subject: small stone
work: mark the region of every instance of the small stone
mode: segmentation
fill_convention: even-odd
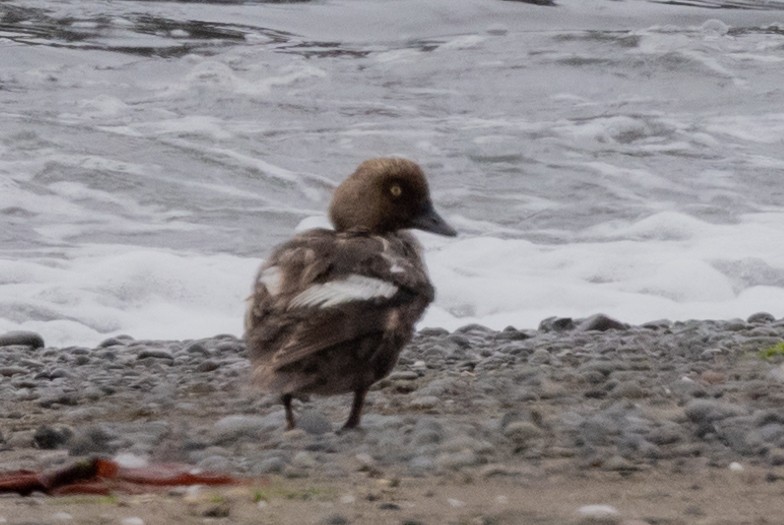
[[[16,375],[23,374],[27,373],[27,370],[24,368],[12,366],[8,366],[4,367],[0,367],[0,376],[9,377]]]
[[[197,467],[202,470],[208,472],[228,472],[232,470],[232,463],[228,458],[218,455],[211,455],[198,462]]]
[[[446,469],[452,469],[456,470],[465,467],[477,465],[481,461],[479,456],[472,450],[468,449],[464,449],[454,452],[446,452],[439,455],[436,459],[436,464],[440,467]]]
[[[119,335],[121,336],[111,337],[99,343],[98,348],[107,348],[113,346],[125,346],[132,342],[133,338],[129,336],[125,335]]]
[[[551,359],[551,355],[546,349],[542,348],[538,348],[529,356],[528,362],[533,365],[537,365],[546,364],[550,363]]]
[[[297,467],[306,468],[311,468],[316,467],[318,463],[315,457],[310,452],[306,451],[300,451],[296,453],[292,459],[292,464]]]
[[[285,469],[286,463],[281,457],[271,457],[261,461],[252,468],[251,472],[255,474],[280,473]]]
[[[439,398],[435,396],[421,396],[413,398],[410,402],[410,406],[413,408],[422,410],[429,409],[436,407],[440,402]]]
[[[644,398],[648,395],[641,386],[638,381],[633,381],[624,381],[618,384],[612,391],[612,396],[617,398],[638,399]]]
[[[111,453],[115,451],[116,447],[115,441],[119,436],[103,426],[96,425],[81,429],[77,429],[74,435],[68,442],[68,446],[69,454],[76,456],[107,453]]]
[[[741,464],[737,462],[732,462],[728,465],[728,469],[733,472],[741,472],[745,470],[742,464]]]
[[[388,376],[388,379],[392,381],[399,380],[407,381],[414,380],[418,379],[419,375],[416,372],[403,370],[404,371],[398,371],[394,372]]]
[[[455,498],[447,498],[447,501],[450,506],[454,508],[461,508],[465,506],[467,504],[463,501]]]
[[[319,521],[319,525],[348,525],[350,522],[348,518],[340,514],[332,514],[328,516]]]
[[[333,429],[331,423],[324,414],[316,410],[305,410],[300,415],[297,421],[297,426],[308,434],[315,435],[321,435],[332,431]]]
[[[235,441],[240,438],[258,438],[259,434],[268,431],[279,428],[283,426],[283,419],[282,415],[271,414],[266,416],[232,415],[226,416],[217,421],[213,427],[214,440],[216,444]]]
[[[621,519],[619,511],[615,508],[609,505],[600,505],[586,505],[579,508],[576,512],[580,518],[580,525],[616,525],[620,523]]]
[[[600,331],[602,332],[610,330],[627,330],[629,326],[603,314],[597,314],[580,321],[576,328],[579,331]]]
[[[139,360],[147,358],[174,360],[174,356],[168,350],[160,349],[145,349],[140,351],[137,357]]]
[[[759,312],[753,314],[747,318],[747,323],[752,324],[766,324],[771,323],[775,321],[775,317],[771,314],[767,312]]]
[[[194,354],[199,355],[206,356],[210,355],[210,352],[205,345],[201,342],[195,342],[190,344],[185,348],[185,352],[189,354]]]
[[[744,411],[742,407],[729,403],[725,403],[713,400],[692,400],[686,405],[685,410],[686,416],[692,421],[696,423],[707,423],[743,414]]]
[[[59,448],[65,445],[73,435],[73,433],[69,427],[56,427],[48,425],[40,425],[34,433],[33,440],[36,446],[41,449],[54,449]]]
[[[507,466],[503,464],[495,463],[493,464],[489,464],[482,467],[479,472],[480,476],[484,478],[503,477],[508,476],[512,476],[518,473]]]
[[[219,368],[221,364],[216,361],[211,359],[207,359],[199,364],[196,368],[196,372],[210,372],[215,370]]]
[[[361,471],[372,470],[375,466],[376,462],[374,458],[370,454],[364,453],[356,454],[355,458],[359,463]]]
[[[45,346],[43,338],[38,333],[30,331],[12,331],[0,335],[0,347],[5,346],[26,346],[35,349],[42,348]]]
[[[230,505],[224,501],[211,506],[205,510],[202,514],[204,517],[213,518],[226,518],[230,516]]]
[[[525,421],[515,421],[508,424],[503,430],[503,434],[519,446],[526,446],[533,440],[542,436],[542,432],[535,424]]]
[[[567,318],[550,317],[541,321],[538,328],[539,332],[562,332],[571,330],[575,328],[573,319]]]
[[[629,461],[618,455],[614,455],[605,461],[602,466],[603,469],[608,471],[623,472],[632,472],[640,469]]]
[[[700,374],[700,380],[705,383],[713,385],[723,383],[727,380],[726,374],[718,371],[706,370]]]

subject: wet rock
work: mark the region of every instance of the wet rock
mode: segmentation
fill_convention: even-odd
[[[472,450],[466,448],[452,452],[446,452],[442,453],[437,457],[435,462],[437,466],[443,469],[459,469],[465,467],[473,466],[479,464],[481,461],[480,457]]]
[[[709,423],[730,417],[740,415],[744,413],[744,409],[740,406],[734,404],[711,400],[693,400],[686,405],[685,410],[686,416],[692,421],[696,423]]]
[[[552,332],[562,332],[572,330],[576,327],[572,318],[549,317],[541,321],[538,328],[539,331],[547,333]]]
[[[747,323],[752,324],[764,324],[771,323],[775,321],[775,317],[771,314],[767,312],[758,312],[751,315],[747,318]]]
[[[604,332],[610,330],[627,330],[629,326],[603,314],[597,314],[580,321],[576,328],[579,331],[597,331]]]
[[[304,410],[299,416],[297,420],[297,427],[312,435],[321,435],[332,431],[333,429],[332,425],[328,418],[321,412],[314,410]]]
[[[43,449],[55,449],[63,447],[73,435],[73,431],[69,427],[61,426],[41,425],[36,430],[33,436],[33,441],[36,447]]]
[[[167,360],[174,360],[174,356],[169,350],[161,349],[148,348],[140,351],[137,357],[140,360],[148,358],[160,359]]]
[[[104,425],[95,425],[82,429],[77,429],[67,444],[70,455],[80,456],[85,455],[112,453],[117,449],[117,440],[120,436]]]
[[[107,348],[113,346],[125,346],[132,342],[133,342],[133,338],[127,335],[118,335],[120,336],[111,337],[99,343],[98,348]]]
[[[35,332],[27,331],[11,331],[0,335],[0,347],[9,346],[25,346],[34,349],[45,347],[44,341],[41,335]]]
[[[577,514],[579,518],[578,525],[617,525],[621,523],[621,516],[618,510],[610,505],[596,504],[594,505],[586,505],[577,509]]]
[[[279,412],[264,416],[240,415],[233,415],[225,416],[217,421],[212,428],[214,444],[220,444],[227,443],[246,438],[252,438],[257,439],[260,434],[274,430],[274,429],[283,428],[284,422],[283,412]]]

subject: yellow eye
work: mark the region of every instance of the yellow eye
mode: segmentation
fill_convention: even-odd
[[[402,193],[402,189],[399,184],[395,184],[390,187],[390,193],[391,193],[393,197],[400,197]]]

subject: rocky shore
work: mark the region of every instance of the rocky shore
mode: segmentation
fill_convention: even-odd
[[[194,523],[223,519],[240,523],[249,512],[287,512],[281,501],[296,500],[305,523],[672,523],[773,523],[784,507],[784,363],[784,321],[762,312],[744,320],[670,322],[665,320],[633,326],[599,315],[586,319],[549,318],[536,330],[492,330],[473,324],[451,333],[438,329],[423,329],[405,350],[395,371],[369,393],[361,430],[335,433],[348,412],[349,395],[295,401],[299,428],[284,432],[284,413],[276,397],[261,395],[251,387],[243,342],[230,335],[191,341],[142,341],[124,335],[108,339],[95,348],[49,348],[36,338],[0,347],[0,399],[3,405],[0,432],[0,470],[50,468],[83,456],[104,455],[139,463],[179,462],[212,472],[228,472],[307,495],[308,487],[337,487],[330,495],[238,497],[222,517],[189,507]],[[57,523],[52,508],[28,503],[45,497],[0,496],[0,523]],[[748,522],[734,518],[720,505],[709,502],[722,494],[702,494],[711,483],[761,495],[763,502],[751,507]],[[652,511],[628,503],[628,494],[655,488],[661,491],[692,491],[693,501]],[[547,494],[540,494],[541,508],[529,499],[546,487],[591,493],[591,499],[565,498],[562,512],[547,510]],[[426,506],[440,488],[451,487],[457,496],[443,499],[443,512]],[[188,490],[160,497],[187,506]],[[61,514],[86,517],[79,505]],[[417,503],[411,507],[402,504],[406,490]],[[14,342],[13,337],[0,336],[0,343]]]

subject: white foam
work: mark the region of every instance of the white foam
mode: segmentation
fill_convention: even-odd
[[[676,213],[662,213],[639,221],[594,228],[584,236],[592,239],[599,231],[604,232],[603,239],[555,245],[538,244],[520,240],[481,238],[457,240],[428,255],[428,263],[437,288],[437,300],[421,324],[453,329],[469,322],[478,322],[497,329],[510,325],[530,328],[549,315],[582,317],[601,311],[627,322],[640,323],[654,319],[719,318],[745,317],[757,311],[769,311],[779,318],[784,314],[784,247],[770,241],[784,235],[784,213],[746,215],[740,224],[715,225]],[[763,271],[745,262],[755,258],[781,281],[776,285],[759,285],[742,278],[749,267],[756,276]]]
[[[240,334],[244,299],[248,295],[252,276],[259,261],[227,255],[204,255],[118,246],[95,246],[82,249],[69,259],[44,258],[35,262],[0,260],[0,270],[5,278],[0,284],[0,330],[26,329],[38,331],[49,345],[93,345],[109,335],[127,333],[139,338],[174,339],[203,337],[223,333]]]

